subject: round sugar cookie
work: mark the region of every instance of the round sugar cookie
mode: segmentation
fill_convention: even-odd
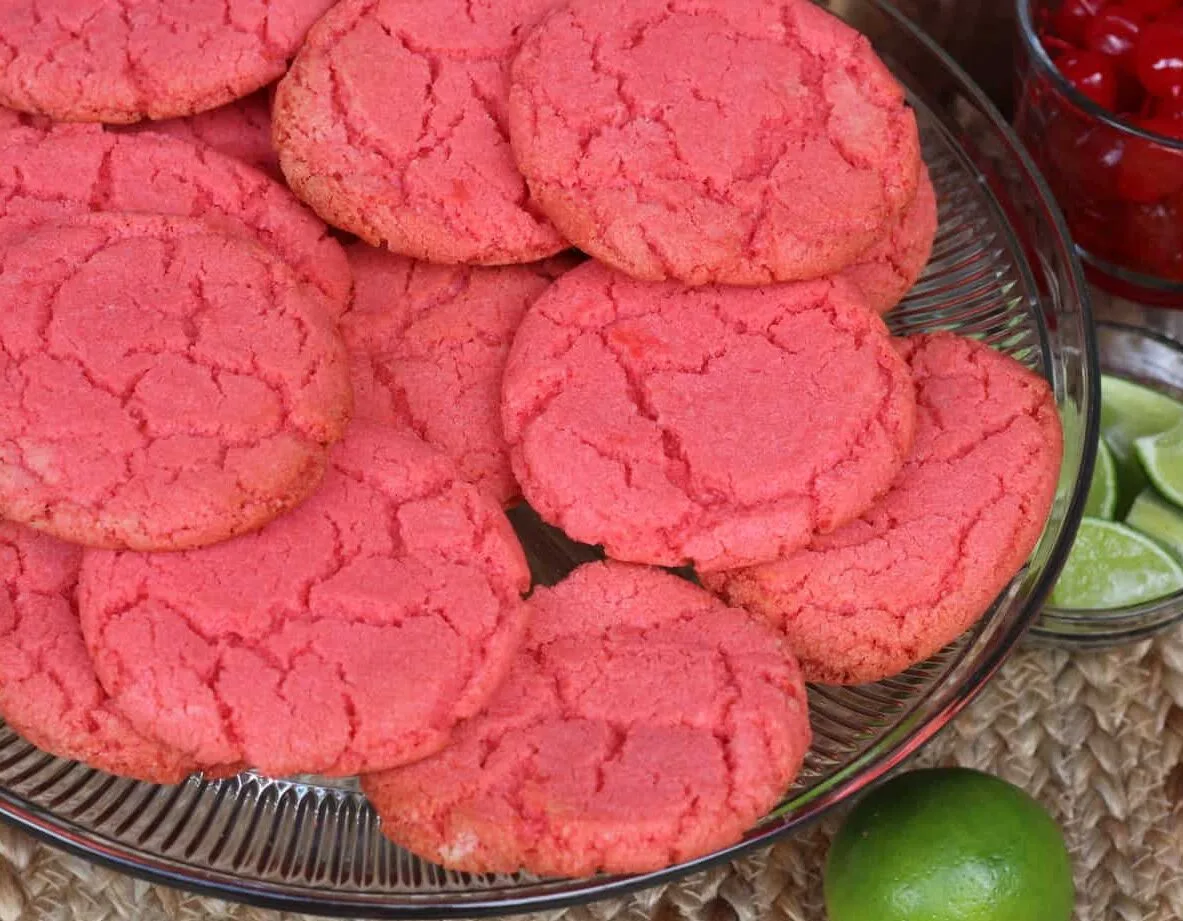
[[[825,280],[752,288],[640,283],[592,261],[559,278],[529,309],[512,346],[503,386],[503,424],[517,481],[536,512],[576,540],[602,545],[609,556],[628,561],[713,570],[770,560],[805,545],[815,531],[829,531],[860,514],[891,485],[911,445],[914,410],[912,381],[881,320],[865,307],[857,291],[842,281]]]
[[[354,300],[340,327],[351,356],[355,397],[355,416],[406,425],[457,462],[461,475],[503,506],[518,496],[500,418],[501,382],[512,339],[529,304],[547,288],[556,269],[553,259],[544,264],[497,267],[452,267],[419,262],[360,243],[347,247],[355,281]]]
[[[501,680],[523,633],[526,610],[519,597],[530,585],[524,556],[507,519],[497,506],[459,478],[453,463],[407,431],[356,422],[335,450],[322,487],[309,500],[254,534],[204,549],[173,554],[87,551],[78,592],[83,631],[101,682],[134,726],[202,761],[240,761],[271,775],[314,773],[344,775],[390,767],[428,755],[445,745],[455,723],[478,712]]]
[[[565,237],[591,255],[639,279],[753,285],[811,278],[838,271],[879,239],[915,194],[920,157],[917,127],[902,90],[862,36],[808,0],[575,0],[548,16],[526,39],[513,65],[508,120],[512,147],[535,199]]]
[[[650,871],[731,845],[778,802],[799,771],[810,737],[805,689],[792,656],[760,621],[722,605],[699,587],[659,570],[607,561],[583,566],[554,588],[537,588],[528,603],[533,612],[524,647],[488,708],[457,731],[453,744],[433,757],[399,769],[362,777],[362,787],[382,819],[382,831],[398,844],[435,863],[468,872],[529,872],[545,876],[587,876],[596,872],[629,873]]]
[[[505,126],[509,63],[524,32],[559,0],[342,0],[313,30],[288,74],[279,84],[274,107],[275,140],[284,173],[293,189],[330,223],[401,254],[435,262],[491,265],[534,261],[568,246],[534,203],[512,157]]]
[[[1012,359],[977,342],[945,333],[901,339],[898,347],[912,369],[917,388],[917,431],[912,455],[892,490],[857,521],[813,542],[809,548],[770,564],[704,577],[704,582],[728,602],[763,616],[780,629],[799,658],[808,681],[855,685],[896,674],[936,652],[977,621],[1025,562],[1042,532],[1054,495],[1061,460],[1062,436],[1055,402],[1047,382]]]
[[[112,133],[93,125],[59,126],[26,126],[0,134],[0,244],[47,220],[89,211],[154,213],[196,218],[227,231],[251,235],[282,257],[302,281],[316,289],[324,298],[326,308],[337,315],[347,306],[351,285],[349,266],[341,246],[330,235],[325,225],[299,202],[286,187],[240,161],[207,148],[173,138],[147,134]]]
[[[913,286],[929,260],[938,226],[938,212],[936,194],[926,167],[922,167],[920,183],[914,198],[884,237],[839,274],[863,292],[871,309],[883,315],[898,304]]]
[[[199,546],[256,528],[308,496],[322,477],[329,445],[340,438],[351,409],[348,356],[332,321],[279,259],[252,241],[223,235],[194,220],[148,215],[86,214],[47,226],[0,251],[0,515],[75,542],[98,546],[162,550]]]
[[[222,105],[258,89],[282,75],[313,22],[333,5],[334,0],[156,0],[149,2],[98,0],[6,0],[0,7],[0,104],[66,121],[125,123],[187,115]]]
[[[157,121],[144,121],[120,130],[167,135],[191,143],[205,146],[246,163],[274,178],[282,181],[282,175],[271,137],[270,88],[265,88],[249,96],[194,115]]]
[[[182,753],[139,734],[117,710],[99,684],[82,637],[74,597],[83,548],[9,522],[0,522],[0,714],[8,725],[34,745],[56,756],[77,760],[104,771],[156,783],[178,783],[199,767]]]

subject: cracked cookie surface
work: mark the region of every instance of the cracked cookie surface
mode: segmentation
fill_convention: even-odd
[[[1053,500],[1061,460],[1062,436],[1055,402],[1047,382],[1010,358],[982,344],[948,334],[912,336],[898,343],[917,384],[917,432],[912,455],[892,490],[856,522],[815,541],[810,547],[775,563],[706,577],[703,582],[728,602],[766,617],[783,632],[809,681],[854,685],[895,674],[935,653],[978,619],[1021,567],[1037,543]]]
[[[204,549],[171,554],[87,551],[78,592],[83,631],[99,677],[117,705],[140,730],[204,761],[239,761],[276,777],[296,773],[350,774],[397,765],[432,753],[445,745],[456,722],[477,712],[495,689],[520,641],[527,612],[519,597],[530,585],[524,555],[504,514],[474,487],[461,481],[452,462],[407,431],[356,422],[333,452],[329,471],[316,495],[256,533]]]
[[[294,190],[330,223],[352,232],[371,244],[426,261],[491,265],[534,261],[568,246],[535,205],[512,157],[505,128],[509,62],[524,31],[558,0],[435,0],[429,4],[402,0],[344,0],[315,26],[287,76],[280,82],[274,107],[275,137],[283,170]]]
[[[201,113],[179,118],[142,122],[122,130],[162,134],[195,144],[203,145],[242,161],[276,179],[282,180],[277,154],[271,140],[270,88],[265,88],[246,97]]]
[[[500,416],[501,384],[512,339],[529,304],[543,292],[564,266],[556,258],[541,264],[498,267],[451,267],[416,261],[359,243],[346,248],[354,274],[354,300],[340,327],[351,356],[355,398],[355,416],[405,425],[456,461],[462,475],[504,506],[521,492],[513,476]]]
[[[74,596],[83,548],[9,522],[0,522],[0,714],[8,725],[34,745],[57,756],[77,760],[104,771],[156,783],[177,784],[198,767],[178,751],[139,734],[113,705],[98,681],[82,637]]]
[[[0,252],[0,514],[66,539],[95,546],[175,549],[211,543],[258,527],[309,495],[321,478],[329,445],[339,438],[348,419],[351,396],[346,352],[331,319],[305,292],[284,264],[253,241],[223,235],[194,220],[144,215],[86,214],[42,228]]]
[[[841,277],[857,286],[863,293],[871,309],[881,315],[894,308],[915,284],[930,257],[938,225],[938,211],[935,191],[926,168],[922,166],[920,182],[915,197],[891,227],[887,235],[840,273]]]
[[[920,156],[916,122],[899,86],[862,36],[808,0],[758,0],[749,4],[711,0],[577,0],[549,15],[527,38],[513,64],[508,123],[514,154],[538,203],[560,231],[577,247],[639,279],[756,285],[815,277],[840,270],[878,239],[915,193]]]
[[[810,738],[805,690],[797,668],[772,631],[741,611],[728,608],[695,585],[655,569],[611,562],[584,565],[553,588],[538,588],[527,603],[532,613],[526,640],[505,681],[485,711],[458,730],[453,744],[432,758],[404,768],[363,777],[362,787],[383,820],[382,832],[428,861],[471,872],[514,872],[520,869],[545,876],[586,876],[596,872],[647,872],[730,845],[777,803],[799,770]]]
[[[0,103],[65,121],[124,123],[188,115],[221,105],[257,90],[281,75],[313,22],[334,4],[332,0],[26,0],[6,0],[0,7]]]
[[[689,562],[706,571],[773,559],[806,544],[814,532],[831,530],[862,513],[891,484],[911,446],[914,410],[912,381],[881,320],[865,307],[857,291],[841,281],[812,281],[759,288],[699,287],[638,282],[597,263],[586,263],[563,276],[530,307],[512,346],[504,382],[502,414],[515,474],[526,498],[541,516],[578,541],[603,545],[609,557],[676,567]]]
[[[341,246],[329,235],[327,227],[282,185],[240,161],[204,147],[169,137],[107,132],[96,126],[51,126],[25,124],[0,133],[0,244],[45,221],[88,211],[153,213],[198,218],[223,230],[250,235],[282,257],[301,280],[319,291],[327,309],[337,315],[347,306],[351,285],[350,269]]]

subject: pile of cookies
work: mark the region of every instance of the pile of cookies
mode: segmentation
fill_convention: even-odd
[[[808,0],[233,0],[84,5],[73,0],[10,0],[0,15],[0,311],[0,715],[44,750],[127,776],[172,784],[195,772],[358,775],[392,840],[453,869],[568,875],[651,870],[728,846],[778,802],[800,769],[810,738],[805,682],[860,683],[896,673],[932,654],[979,618],[1032,552],[1051,505],[1062,451],[1059,422],[1047,383],[999,352],[947,333],[892,339],[882,319],[920,275],[936,235],[937,203],[903,91],[861,36]],[[504,509],[524,499],[549,523],[606,554],[553,586],[535,586]],[[691,565],[696,582],[665,571]]]

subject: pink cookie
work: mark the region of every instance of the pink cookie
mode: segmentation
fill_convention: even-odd
[[[99,684],[81,634],[74,596],[82,549],[15,524],[0,522],[0,713],[11,727],[38,747],[59,757],[82,761],[98,769],[156,783],[178,783],[198,767],[179,752],[140,735],[115,708]]]
[[[509,63],[522,33],[559,0],[433,0],[429,4],[398,0],[343,0],[314,30],[278,90],[275,105],[275,138],[283,170],[294,190],[330,223],[401,254],[436,262],[492,265],[534,261],[568,245],[535,206],[512,157],[504,125]]]
[[[320,481],[330,444],[340,437],[350,412],[351,395],[346,352],[330,318],[309,298],[284,264],[254,242],[217,233],[193,220],[147,215],[90,214],[49,225],[0,251],[0,515],[76,542],[97,546],[172,549],[198,546],[252,530],[304,499]]]
[[[871,308],[882,315],[896,306],[912,287],[928,262],[938,225],[938,212],[935,192],[926,168],[922,167],[920,183],[916,195],[900,217],[894,222],[888,234],[875,244],[852,265],[842,271],[842,277],[853,283],[864,293]]]
[[[530,600],[532,625],[507,679],[484,713],[462,726],[451,746],[432,758],[404,768],[362,778],[363,789],[383,819],[382,832],[416,854],[450,868],[473,872],[530,872],[546,876],[586,876],[598,871],[629,873],[655,870],[732,844],[777,803],[799,771],[810,737],[805,689],[792,658],[768,629],[742,612],[725,607],[696,586],[657,570],[611,562],[585,565],[554,588],[538,588]]]
[[[1021,567],[1040,537],[1053,498],[1060,466],[1062,439],[1055,401],[1046,382],[1010,358],[979,343],[946,333],[900,340],[899,349],[911,366],[917,385],[917,432],[912,456],[893,489],[863,517],[784,560],[753,568],[708,576],[704,582],[729,602],[764,616],[781,629],[799,658],[808,681],[852,685],[893,675],[935,653],[976,622]]]
[[[575,0],[548,17],[529,35],[513,65],[508,124],[515,156],[537,202],[568,240],[595,257],[639,279],[755,285],[816,277],[841,270],[884,234],[916,192],[920,154],[916,122],[901,89],[862,36],[808,0]]]
[[[47,220],[88,211],[145,212],[198,218],[229,231],[251,234],[282,257],[302,280],[323,293],[327,309],[339,314],[348,302],[351,280],[346,255],[322,222],[309,212],[283,186],[237,160],[174,138],[108,133],[96,126],[57,126],[52,128],[26,127],[0,133],[0,241]]]
[[[170,118],[210,109],[246,95],[281,76],[309,28],[335,0],[153,0],[147,3],[124,0],[5,0],[0,6],[0,104],[66,121],[134,122],[144,118]]]
[[[127,129],[115,129],[168,135],[194,144],[207,146],[221,153],[239,160],[282,181],[278,160],[271,138],[270,89],[264,89],[247,97],[195,115],[180,118],[142,122]]]
[[[518,483],[537,513],[578,541],[603,545],[609,557],[672,566],[689,562],[707,571],[774,559],[806,544],[815,531],[829,531],[861,514],[892,483],[911,445],[914,409],[912,381],[881,320],[866,309],[855,289],[840,281],[820,281],[755,288],[705,287],[638,282],[591,262],[561,277],[528,311],[512,348],[504,382],[503,422]]]
[[[511,266],[495,268],[449,267],[414,261],[361,243],[347,248],[356,281],[352,309],[342,322],[342,331],[352,357],[357,416],[410,426],[425,440],[456,459],[461,474],[503,506],[518,496],[500,418],[501,382],[512,338],[529,304],[550,284],[550,265]]]
[[[525,560],[507,519],[496,506],[458,478],[454,464],[410,434],[381,425],[355,424],[335,451],[323,486],[310,500],[257,533],[206,549],[173,554],[87,552],[78,591],[83,630],[101,682],[135,727],[203,762],[240,761],[270,774],[317,773],[344,775],[394,766],[434,753],[446,743],[456,722],[479,711],[504,675],[524,629],[526,612],[519,595],[530,586]]]

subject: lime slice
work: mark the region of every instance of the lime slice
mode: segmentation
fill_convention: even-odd
[[[1159,434],[1140,437],[1135,442],[1136,453],[1148,477],[1164,497],[1179,506],[1183,506],[1183,421],[1173,428]]]
[[[1085,516],[1114,519],[1117,501],[1117,484],[1116,471],[1113,457],[1104,439],[1099,439],[1095,464],[1084,511]]]
[[[1112,452],[1116,476],[1118,499],[1115,510],[1116,517],[1121,517],[1128,509],[1130,504],[1149,482],[1137,457],[1134,444],[1137,438],[1157,434],[1172,428],[1183,419],[1183,403],[1142,385],[1109,375],[1101,375],[1102,400],[1100,410],[1101,433]]]
[[[1153,538],[1173,552],[1178,560],[1183,561],[1183,511],[1166,501],[1152,489],[1146,489],[1135,500],[1125,520],[1127,525]]]
[[[1124,524],[1093,518],[1083,518],[1071,551],[1050,598],[1052,606],[1067,609],[1109,609],[1152,601],[1183,589],[1183,566],[1167,551],[1150,538]]]

